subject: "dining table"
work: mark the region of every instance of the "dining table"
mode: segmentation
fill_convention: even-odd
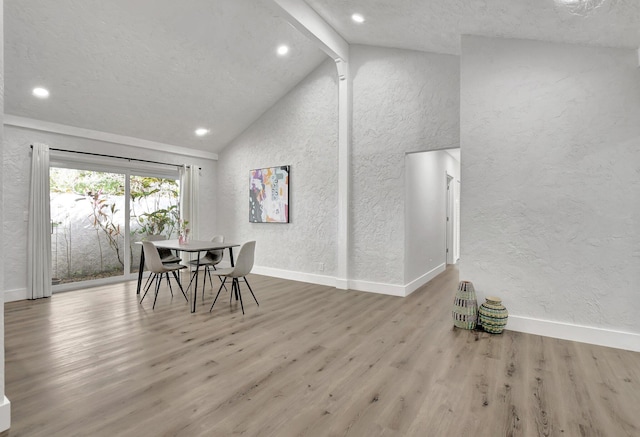
[[[212,250],[221,250],[228,249],[231,267],[234,267],[233,247],[240,247],[240,244],[231,242],[216,242],[210,241],[190,240],[183,242],[177,239],[172,239],[168,240],[159,240],[151,241],[156,247],[189,253],[197,253],[197,258],[195,276],[195,283],[192,288],[191,281],[188,290],[190,295],[191,313],[195,313],[196,305],[198,281],[198,277],[197,273],[200,267],[200,260],[202,252],[206,252]],[[144,265],[145,259],[144,250],[141,250],[140,264],[138,273],[137,294],[140,294],[143,275],[144,273]],[[135,242],[141,246],[141,242]]]

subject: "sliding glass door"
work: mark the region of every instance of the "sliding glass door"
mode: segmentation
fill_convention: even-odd
[[[125,187],[125,178],[123,174],[63,168],[50,168],[52,266],[53,283],[75,282],[124,275],[125,231],[124,227]]]
[[[178,238],[179,201],[179,184],[175,179],[167,178],[131,175],[130,180],[130,203],[129,207],[130,215],[130,234],[132,243],[130,247],[131,261],[130,272],[138,272],[140,259],[140,247],[132,242],[141,241],[149,236],[167,239]]]
[[[134,174],[129,170],[108,172],[84,169],[51,167],[50,174],[52,277],[52,285],[127,276],[138,271],[140,256],[140,246],[134,244],[149,235],[161,235],[165,238],[175,238],[177,233],[179,186],[176,178]]]

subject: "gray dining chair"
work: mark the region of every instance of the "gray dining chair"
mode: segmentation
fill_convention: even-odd
[[[250,285],[246,279],[246,275],[250,273],[253,267],[256,241],[250,241],[241,245],[234,267],[228,268],[221,268],[212,272],[212,274],[224,278],[210,309],[211,312],[228,277],[232,279],[232,288],[230,298],[235,294],[237,299],[239,298],[243,315],[244,310],[239,281],[240,277],[245,282],[258,306],[259,304],[255,295]]]
[[[208,275],[212,289],[213,289],[211,270],[216,270],[216,265],[222,261],[223,257],[223,249],[214,249],[206,252],[205,255],[198,260],[192,260],[188,263],[193,267],[197,266],[204,267],[205,277],[203,281],[202,296],[203,302],[206,282],[206,276]],[[220,235],[216,235],[210,240],[213,242],[220,243],[224,243],[224,236]],[[192,274],[189,286],[190,286],[198,272],[196,271]]]
[[[166,275],[172,296],[173,294],[169,277],[169,273],[172,273],[184,297],[188,302],[188,300],[176,271],[187,268],[187,266],[175,263],[163,263],[158,250],[152,242],[148,241],[143,241],[142,244],[145,257],[145,264],[147,268],[153,275],[151,280],[146,287],[143,295],[140,301],[141,305],[155,279],[155,296],[152,309],[154,310],[163,276]]]
[[[177,263],[181,262],[181,258],[175,255],[171,249],[163,248],[157,248],[158,252],[163,263]],[[168,239],[163,235],[147,235],[145,238],[146,241],[161,241]]]
[[[157,248],[159,254],[162,262],[166,264],[179,263],[183,260],[175,255],[171,249],[163,248]],[[145,236],[145,241],[161,241],[168,239],[163,235],[155,234]],[[147,287],[151,280],[155,276],[149,275],[143,289]],[[168,272],[166,275],[167,283],[170,287],[169,277]]]

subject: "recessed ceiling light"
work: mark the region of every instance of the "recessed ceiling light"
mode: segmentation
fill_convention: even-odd
[[[48,98],[50,93],[49,92],[47,89],[41,87],[37,87],[33,89],[32,94],[37,97],[40,98],[45,99],[43,98]]]
[[[203,136],[209,133],[210,131],[209,129],[203,128],[199,128],[195,130],[195,134],[198,136]]]
[[[285,45],[282,45],[277,48],[277,54],[281,56],[282,56],[286,55],[289,51],[289,47]]]
[[[351,17],[354,22],[358,23],[362,23],[366,20],[364,18],[361,14],[355,13],[351,16]]]

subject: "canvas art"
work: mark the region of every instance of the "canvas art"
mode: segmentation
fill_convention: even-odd
[[[269,222],[278,223],[289,223],[289,180],[290,166],[279,166],[269,168],[255,169],[250,171],[250,180],[249,221],[253,223],[265,223]]]

